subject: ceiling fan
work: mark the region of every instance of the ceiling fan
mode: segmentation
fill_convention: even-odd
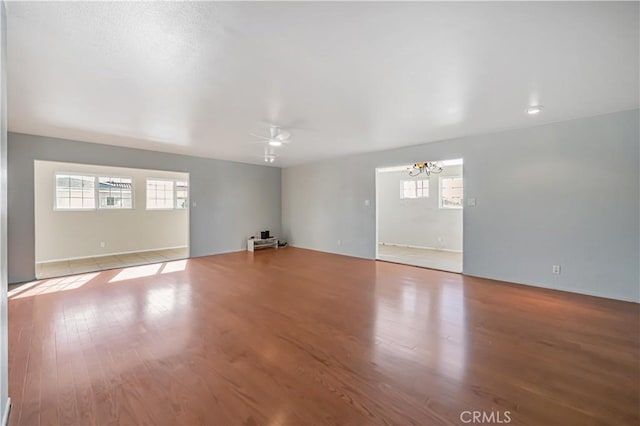
[[[267,144],[265,144],[264,149],[264,157],[263,155],[264,162],[269,163],[273,163],[276,159],[275,149],[271,146]]]
[[[271,125],[269,129],[269,136],[266,136],[250,133],[250,135],[261,140],[255,142],[260,143],[267,143],[271,147],[279,147],[285,144],[290,142],[291,134],[277,126]]]

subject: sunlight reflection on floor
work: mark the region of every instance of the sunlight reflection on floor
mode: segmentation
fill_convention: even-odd
[[[8,297],[18,299],[57,292],[77,289],[83,286],[101,274],[113,272],[111,271],[88,273],[62,277],[39,280],[23,284],[13,289],[8,292]],[[109,282],[114,283],[137,278],[152,276],[158,274],[166,274],[184,271],[189,263],[187,259],[182,260],[131,267],[121,269]]]
[[[81,287],[92,279],[99,275],[99,273],[91,273],[51,279],[33,282],[17,288],[8,293],[8,298],[19,298],[28,297],[45,294],[76,289]]]
[[[157,274],[163,264],[150,264],[140,266],[125,268],[109,281],[110,283],[122,281],[132,279],[151,276]]]

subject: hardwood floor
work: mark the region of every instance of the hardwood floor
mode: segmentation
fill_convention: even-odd
[[[40,281],[12,290],[9,302],[10,395],[13,403],[9,424],[153,424],[278,425],[460,424],[476,411],[507,413],[513,424],[548,425],[639,424],[640,362],[639,305],[492,281],[396,264],[359,259],[299,249],[291,248],[250,253],[241,252]]]

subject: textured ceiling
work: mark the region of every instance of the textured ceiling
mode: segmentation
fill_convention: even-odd
[[[639,107],[639,3],[330,3],[54,2],[48,3],[8,2],[8,112],[11,131],[249,162],[262,163],[263,146],[251,142],[248,132],[267,132],[264,121],[292,128],[293,142],[277,150],[277,166],[297,164],[320,158],[404,146],[470,134],[520,127]],[[542,103],[546,108],[540,116],[530,117],[524,111],[531,103]]]

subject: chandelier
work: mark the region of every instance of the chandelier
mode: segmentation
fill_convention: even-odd
[[[409,169],[409,176],[413,177],[418,175],[424,172],[428,177],[432,173],[437,174],[443,171],[442,162],[418,162],[420,163],[415,163],[411,169]]]

